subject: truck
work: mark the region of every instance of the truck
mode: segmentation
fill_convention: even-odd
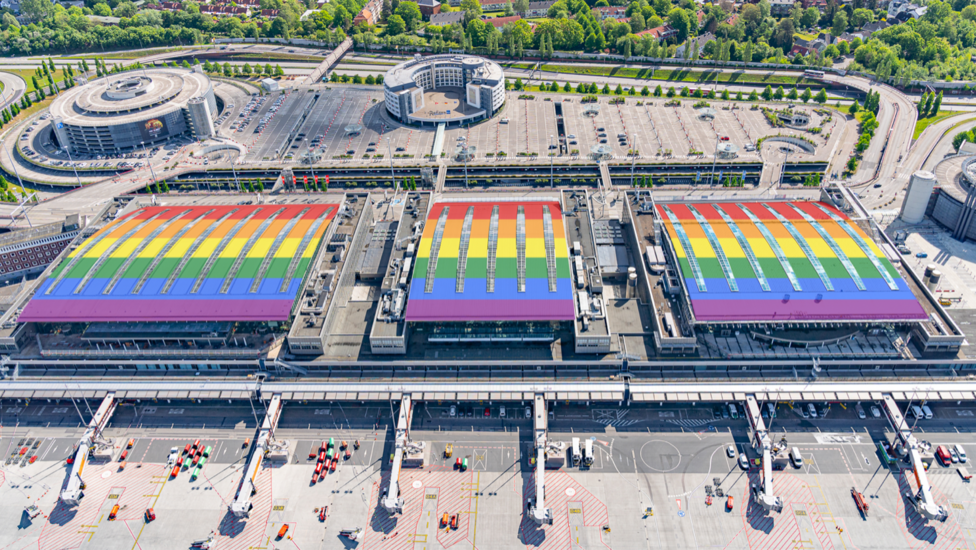
[[[592,466],[594,460],[593,457],[593,441],[590,439],[586,439],[585,442],[583,461],[585,466]]]
[[[577,437],[573,437],[572,440],[571,450],[572,464],[574,466],[579,466],[581,461],[580,444],[580,439]]]

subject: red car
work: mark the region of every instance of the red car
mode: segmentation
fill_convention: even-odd
[[[319,520],[323,522],[326,520],[327,514],[327,507],[321,507],[319,513]]]
[[[939,458],[942,462],[944,466],[948,466],[952,463],[950,454],[947,447],[943,445],[939,445],[937,449],[936,453]]]
[[[734,500],[732,495],[729,495],[727,499],[727,503],[726,504],[727,510],[733,510]]]
[[[145,511],[144,516],[146,523],[148,523],[155,520],[156,516],[153,509],[151,508],[150,508]]]
[[[723,136],[719,139],[722,141],[729,141],[730,138],[726,136]]]
[[[490,417],[490,408],[488,407],[486,407],[484,412],[484,416],[486,417]]]

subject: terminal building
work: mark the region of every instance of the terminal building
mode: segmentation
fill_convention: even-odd
[[[196,139],[206,139],[214,134],[213,120],[218,113],[212,82],[202,71],[167,68],[142,70],[107,76],[64,91],[51,103],[50,110],[53,136],[59,147],[68,147],[71,152],[92,155],[121,153],[163,142],[175,136],[190,135]]]
[[[226,204],[217,199],[171,199],[157,205],[142,197],[117,197],[79,233],[38,279],[29,282],[0,319],[0,351],[23,372],[89,372],[113,369],[168,371],[325,373],[341,377],[392,376],[399,372],[420,376],[602,376],[627,371],[665,377],[740,376],[852,376],[863,370],[920,374],[976,368],[966,349],[964,333],[848,190],[831,186],[816,201],[656,200],[649,192],[576,189],[453,194],[449,199],[422,191],[333,193],[309,201],[306,195],[268,195],[255,204]]]
[[[490,118],[501,108],[505,100],[505,79],[503,69],[493,61],[477,57],[448,54],[444,55],[422,56],[416,55],[414,59],[401,63],[388,71],[384,79],[385,106],[389,114],[402,123],[424,126],[434,126],[443,123],[450,127],[471,123]]]

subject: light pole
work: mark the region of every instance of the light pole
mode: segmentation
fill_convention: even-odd
[[[780,177],[778,186],[782,186],[786,168],[787,168],[788,159],[791,148],[787,147],[785,153],[785,158],[783,166]]]
[[[2,148],[7,152],[8,159],[13,167],[15,174],[17,178],[22,191],[24,191],[23,183],[19,175],[19,171],[17,169],[16,164],[10,154],[9,150],[4,147]],[[32,225],[27,214],[27,209],[24,205],[24,215],[27,220],[30,228]]]
[[[153,180],[154,184],[156,180],[156,178],[152,164],[152,160],[147,153],[147,163],[149,166]],[[146,154],[146,149],[144,141],[142,141],[141,144],[143,146],[144,150],[144,154]]]
[[[631,170],[631,188],[634,188],[634,176],[636,156],[635,146],[636,144],[636,134],[632,134],[630,146],[631,150],[632,163]]]
[[[387,137],[388,148],[388,152],[390,159],[390,165],[392,184],[393,189],[396,194],[397,187],[393,162],[392,148],[389,137]],[[384,132],[386,127],[384,123]]]
[[[710,186],[714,184],[714,179],[719,143],[719,136],[717,132],[716,135],[715,149],[713,153],[713,164],[710,179]]]
[[[313,177],[313,183],[316,182],[315,176],[314,171],[314,163],[308,145],[306,145],[306,154],[308,158],[311,173]],[[317,182],[316,184],[316,190],[318,188]],[[305,138],[306,143],[308,138]]]
[[[72,166],[79,188],[83,186],[80,181],[80,177],[78,175],[77,170],[71,157],[68,145],[64,143],[63,150],[68,154],[69,162]]]
[[[553,138],[553,135],[550,135],[549,147],[550,169],[550,187],[554,189],[553,161],[553,146],[552,142]]]
[[[465,188],[468,189],[469,187],[467,168],[468,149],[468,145],[465,143],[462,150],[462,155],[464,163],[465,183]]]

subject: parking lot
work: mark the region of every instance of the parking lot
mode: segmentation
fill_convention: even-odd
[[[459,145],[465,144],[476,149],[475,160],[503,159],[511,162],[528,160],[547,161],[548,150],[558,153],[557,101],[562,103],[566,150],[555,158],[558,163],[586,159],[592,148],[601,144],[609,147],[613,158],[626,160],[629,150],[636,149],[642,157],[663,159],[669,153],[674,161],[698,161],[701,157],[688,155],[692,151],[703,151],[705,158],[711,157],[716,144],[730,144],[737,148],[737,160],[747,162],[760,161],[754,146],[759,139],[771,135],[796,135],[812,141],[818,147],[815,154],[804,153],[795,148],[790,160],[816,160],[829,154],[831,129],[840,122],[837,116],[825,124],[823,116],[814,112],[814,106],[797,106],[810,115],[809,128],[824,127],[819,136],[800,129],[771,126],[761,111],[742,104],[710,102],[715,111],[714,120],[701,120],[693,100],[683,99],[680,106],[665,107],[663,98],[627,97],[623,105],[610,105],[605,97],[594,104],[580,104],[581,97],[556,94],[534,94],[534,99],[518,99],[520,92],[509,92],[505,107],[490,120],[467,127],[447,129],[442,152],[451,157]],[[306,120],[291,143],[284,143],[294,126],[285,122],[300,113],[305,97],[297,93],[275,97],[285,97],[278,113],[262,132],[251,138],[249,161],[272,160],[277,149],[286,160],[303,155],[307,148],[321,155],[318,164],[327,164],[348,155],[352,162],[389,162],[390,157],[420,161],[432,152],[435,129],[405,126],[393,121],[385,111],[381,90],[369,87],[342,86],[321,91]],[[245,138],[253,133],[257,121],[268,113],[270,102],[256,112],[244,133]]]

